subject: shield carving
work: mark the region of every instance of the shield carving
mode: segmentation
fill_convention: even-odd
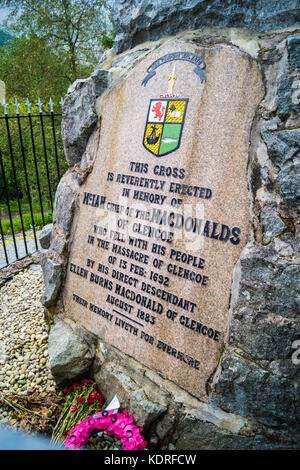
[[[188,101],[188,99],[166,98],[160,99],[151,99],[150,101],[144,135],[143,142],[144,148],[156,156],[159,157],[166,155],[178,149],[180,145],[181,138]]]

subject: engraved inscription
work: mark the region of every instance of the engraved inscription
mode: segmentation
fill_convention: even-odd
[[[167,43],[151,53],[131,70],[123,82],[115,85],[101,101],[101,124],[99,145],[93,169],[81,187],[74,219],[72,240],[63,297],[66,315],[96,334],[101,339],[207,402],[206,386],[216,368],[224,347],[228,324],[228,313],[234,268],[249,238],[250,226],[247,165],[249,135],[255,108],[262,96],[259,71],[247,56],[233,48],[225,46],[207,48],[199,52],[197,46],[178,41]],[[196,64],[201,80],[193,73]],[[232,69],[239,69],[239,74],[232,75]]]

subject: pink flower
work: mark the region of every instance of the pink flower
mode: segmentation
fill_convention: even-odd
[[[114,435],[119,438],[124,446],[124,450],[133,450],[144,449],[147,447],[147,443],[139,432],[142,430],[133,423],[133,416],[129,415],[125,412],[121,413],[116,413],[112,410],[98,413],[95,419],[93,415],[83,420],[80,424],[77,424],[65,441],[65,447],[71,449],[82,449],[89,440],[91,431],[94,429],[105,430],[110,434]]]
[[[73,412],[77,411],[77,407],[75,404],[72,409],[69,411]]]
[[[77,396],[76,401],[80,403],[85,403],[85,399],[83,398],[78,397]]]

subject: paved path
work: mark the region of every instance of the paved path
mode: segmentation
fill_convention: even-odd
[[[16,244],[17,246],[18,258],[17,258],[12,235],[5,236],[5,245],[7,253],[9,264],[27,255],[24,240],[22,232],[15,235]],[[36,251],[36,245],[34,235],[32,231],[25,232],[26,237],[27,249],[28,253],[32,253]],[[7,265],[4,248],[3,242],[0,236],[0,269]],[[36,231],[37,241],[40,231]],[[40,249],[39,241],[38,243],[38,249]]]

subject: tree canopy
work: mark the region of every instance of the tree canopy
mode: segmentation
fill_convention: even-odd
[[[112,46],[113,33],[109,16],[109,9],[103,0],[3,0],[5,5],[11,9],[7,21],[10,31],[16,35],[28,38],[36,37],[43,40],[43,45],[47,44],[47,50],[51,49],[62,57],[65,69],[65,75],[70,83],[82,76],[83,65],[96,65],[102,50]]]
[[[33,101],[40,97],[45,100],[51,97],[57,102],[65,94],[69,84],[67,73],[68,68],[65,63],[67,59],[63,56],[59,56],[56,51],[49,48],[46,39],[37,37],[34,33],[27,37],[23,36],[13,39],[0,48],[0,60],[1,66],[0,77],[6,84],[6,99],[8,100],[17,98],[22,101],[26,98]],[[86,70],[82,70],[82,73],[89,73],[88,67],[84,66]]]
[[[9,13],[3,30],[11,35],[10,39],[0,46],[0,79],[6,83],[6,102],[8,102],[8,114],[15,114],[14,101],[16,97],[20,104],[20,115],[27,115],[25,103],[26,97],[34,106],[32,115],[38,113],[36,105],[39,96],[43,104],[43,111],[49,111],[49,99],[52,98],[55,104],[54,109],[56,113],[60,112],[59,100],[65,94],[70,84],[78,78],[87,78],[97,64],[104,49],[112,46],[113,32],[109,17],[109,10],[103,0],[0,0],[0,5],[9,8]],[[9,200],[14,201],[18,195],[26,205],[27,190],[25,182],[19,126],[16,118],[9,121],[11,143],[9,142],[4,120],[0,120],[0,146],[7,182]],[[45,146],[38,115],[33,118],[32,130],[28,119],[22,119],[23,149],[26,156],[30,187],[33,203],[38,206],[40,200],[37,184],[35,161],[35,153],[38,160],[42,201],[49,203],[46,169],[44,160]],[[49,116],[44,121],[44,130],[50,178],[54,189],[57,183],[56,162],[52,122]],[[63,147],[60,134],[57,128],[57,151],[60,158],[63,154]],[[16,187],[11,159],[11,152],[15,157],[18,184],[18,193]],[[0,173],[0,203],[6,204],[2,177]],[[60,116],[57,116],[55,121],[58,128]],[[61,162],[61,171],[66,170]],[[35,152],[33,149],[33,139],[35,143]]]

